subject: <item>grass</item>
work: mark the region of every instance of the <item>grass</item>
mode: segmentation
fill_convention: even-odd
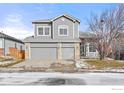
[[[73,64],[62,64],[58,63],[55,63],[51,64],[51,65],[49,69],[52,69],[52,71],[59,72],[74,72],[75,65]]]
[[[0,57],[0,61],[4,61],[6,59],[4,57]]]
[[[10,58],[0,57],[0,62],[9,61],[14,59]]]
[[[2,65],[0,65],[0,67],[9,67],[19,63],[23,61],[22,59],[18,59],[16,60],[15,60],[11,63],[6,64]]]
[[[85,62],[91,66],[95,66],[96,69],[100,69],[113,68],[124,68],[124,62],[120,62],[115,60],[88,60]]]

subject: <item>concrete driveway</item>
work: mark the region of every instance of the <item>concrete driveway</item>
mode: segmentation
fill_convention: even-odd
[[[40,60],[26,60],[22,62],[13,66],[14,67],[24,67],[22,66],[29,67],[49,67],[50,65],[50,64],[54,63],[54,61],[50,61]]]
[[[46,68],[51,67],[49,66],[53,63],[56,63],[58,61],[46,60],[38,60],[34,59],[36,60],[29,59],[31,60],[26,60],[11,67],[24,67],[22,66],[29,67],[42,67]],[[64,60],[60,62],[63,64],[73,64],[74,62],[70,60],[71,61],[69,61]]]

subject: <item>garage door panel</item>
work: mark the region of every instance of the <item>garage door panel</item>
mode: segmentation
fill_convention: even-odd
[[[31,48],[31,58],[34,59],[38,59],[49,60],[53,60],[57,58],[56,53],[57,55],[56,48]]]
[[[65,47],[67,48],[62,48],[62,59],[74,59],[74,48],[70,47],[70,48]]]

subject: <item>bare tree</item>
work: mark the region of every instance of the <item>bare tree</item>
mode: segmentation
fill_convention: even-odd
[[[110,54],[112,47],[113,43],[112,42],[118,38],[120,32],[121,33],[124,29],[124,5],[120,4],[122,5],[120,5],[116,8],[111,10],[104,11],[100,16],[91,16],[90,20],[88,20],[89,27],[90,31],[91,31],[95,34],[96,38],[94,42],[94,44],[99,54],[100,58],[101,61],[103,59]]]

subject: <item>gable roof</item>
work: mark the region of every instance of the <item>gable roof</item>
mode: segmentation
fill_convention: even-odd
[[[32,23],[36,23],[45,22],[51,22],[63,16],[73,21],[78,21],[76,22],[80,23],[80,20],[72,16],[67,14],[63,14],[63,15],[58,16],[52,19],[48,19],[36,20],[32,21]]]
[[[80,20],[72,16],[67,14],[62,14],[64,15],[61,15],[57,17],[52,20],[53,21],[63,16],[73,21],[76,21],[80,23]]]
[[[22,41],[11,36],[5,34],[1,32],[0,33],[0,38],[3,38],[11,40],[22,43],[25,43],[23,42]]]

